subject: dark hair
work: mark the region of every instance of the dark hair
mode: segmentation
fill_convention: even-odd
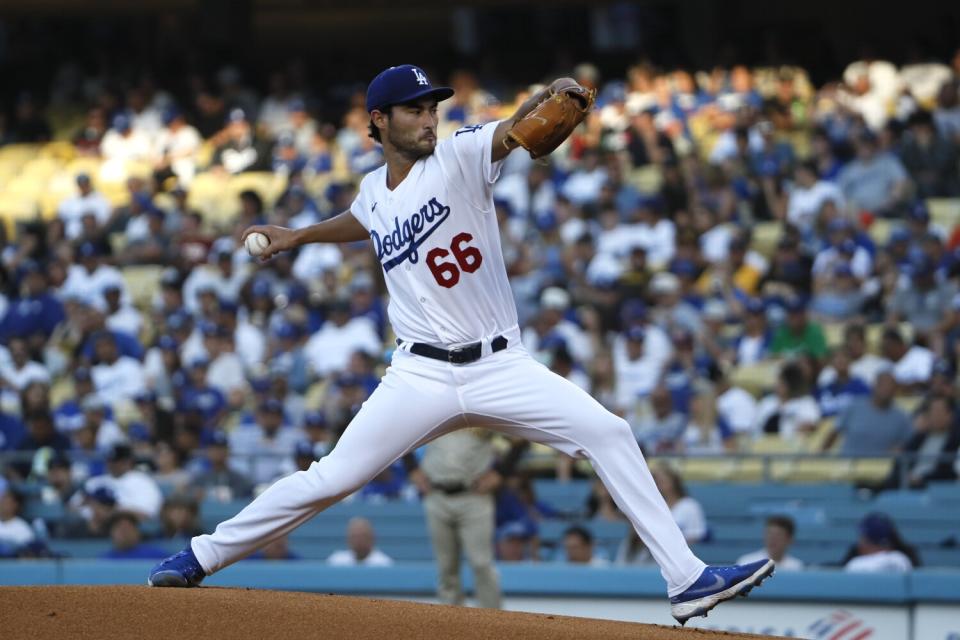
[[[108,529],[112,529],[118,522],[125,520],[131,522],[138,531],[140,530],[140,521],[136,514],[130,511],[121,510],[116,512],[109,518]]]
[[[786,531],[791,538],[793,538],[795,534],[795,529],[796,529],[794,520],[790,517],[785,515],[772,515],[766,519],[766,526],[776,526],[781,528]]]
[[[855,336],[865,341],[866,334],[864,325],[860,323],[851,323],[846,326],[844,330],[844,335],[846,339]]]
[[[382,144],[381,134],[378,128],[374,124],[371,116],[368,126],[369,132],[369,137]],[[389,117],[392,111],[393,105],[387,105],[376,109]]]
[[[787,391],[790,398],[795,398],[804,395],[808,392],[808,382],[805,373],[799,364],[792,362],[788,362],[783,368],[780,373],[779,378],[787,388]]]
[[[581,525],[573,525],[566,529],[563,534],[563,538],[572,535],[579,537],[585,544],[592,545],[593,543],[593,534],[585,527]]]
[[[675,469],[670,466],[665,464],[658,465],[658,470],[666,474],[674,486],[679,498],[687,497],[688,494],[681,476]]]

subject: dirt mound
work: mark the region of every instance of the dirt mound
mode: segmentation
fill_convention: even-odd
[[[704,640],[757,640],[761,637],[582,618],[509,612],[341,596],[303,593],[217,588],[181,589],[153,589],[146,587],[44,586],[0,588],[0,634],[4,639],[141,640],[205,640],[239,638],[386,640],[413,638],[476,639],[507,638],[521,640],[557,639]]]

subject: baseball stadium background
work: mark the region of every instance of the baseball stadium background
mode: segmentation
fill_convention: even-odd
[[[458,94],[441,107],[441,133],[509,115],[535,85],[566,74],[599,90],[596,112],[546,163],[511,154],[495,192],[504,249],[527,345],[543,362],[628,419],[652,466],[679,476],[689,496],[664,480],[671,503],[697,504],[702,517],[680,523],[701,559],[731,563],[777,534],[801,569],[785,568],[746,601],[726,604],[694,627],[812,638],[943,639],[960,637],[960,420],[956,379],[960,339],[960,7],[957,3],[792,2],[447,2],[140,1],[5,0],[0,7],[0,585],[37,587],[0,590],[0,636],[51,637],[70,629],[95,638],[165,623],[206,630],[218,611],[295,626],[320,609],[342,636],[375,628],[407,636],[428,618],[457,637],[516,635],[520,618],[443,616],[382,602],[276,600],[272,594],[211,589],[172,594],[132,588],[54,589],[43,585],[142,585],[153,562],[237,511],[270,481],[325,454],[378,379],[393,349],[382,278],[368,244],[308,249],[258,265],[236,241],[256,221],[300,227],[348,208],[360,178],[383,160],[367,134],[362,95],[369,78],[390,64],[415,63]],[[505,609],[547,614],[530,622],[549,638],[562,636],[553,614],[671,625],[659,573],[628,539],[628,526],[587,466],[531,445],[498,489],[495,540]],[[435,601],[436,569],[420,499],[398,464],[361,491],[293,532],[280,546],[211,577],[210,585]],[[366,518],[390,567],[331,567],[330,554],[348,548],[347,523]],[[569,557],[568,536],[586,544],[587,556]]]

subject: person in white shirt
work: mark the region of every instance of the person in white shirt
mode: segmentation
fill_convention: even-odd
[[[903,541],[893,521],[885,513],[873,512],[866,515],[859,524],[859,538],[853,555],[844,566],[845,572],[860,573],[901,573],[910,572],[917,563],[915,551]]]
[[[823,180],[818,179],[818,169],[815,161],[809,160],[799,164],[795,170],[793,187],[789,193],[787,204],[786,216],[787,222],[797,227],[803,232],[811,232],[814,228],[821,210],[825,202],[832,200],[838,210],[843,211],[845,206],[845,202],[842,191],[836,184]]]
[[[37,362],[30,360],[30,356],[26,341],[21,338],[12,338],[9,343],[10,361],[4,365],[0,366],[0,378],[9,385],[18,391],[27,387],[30,383],[38,381],[49,384],[51,380],[50,374],[45,366]]]
[[[935,353],[925,347],[917,345],[908,346],[898,330],[894,328],[888,328],[883,333],[881,350],[883,355],[893,362],[893,374],[898,383],[905,386],[926,384],[932,376],[934,363],[936,359]]]
[[[788,554],[789,549],[794,540],[795,532],[795,524],[792,518],[782,515],[775,515],[767,518],[765,527],[764,540],[764,548],[754,552],[743,555],[737,560],[738,564],[753,562],[769,558],[773,560],[779,570],[798,571],[804,569],[804,562]]]
[[[716,402],[717,417],[725,422],[735,434],[748,433],[754,428],[757,409],[757,402],[751,394],[740,387],[732,386],[727,376],[722,373],[716,382],[717,397]]]
[[[639,399],[648,395],[657,385],[664,364],[649,357],[647,345],[649,338],[646,331],[641,327],[632,327],[626,331],[625,347],[621,353],[614,349],[615,394],[617,410],[628,412],[634,408]]]
[[[778,434],[783,440],[790,440],[804,434],[813,432],[821,418],[821,412],[818,404],[810,392],[810,386],[803,368],[795,362],[787,362],[781,369],[777,382],[776,392],[765,397],[758,403],[754,432],[758,435],[769,434]]]
[[[350,356],[358,350],[377,357],[381,351],[381,343],[372,321],[364,317],[350,318],[348,301],[338,299],[330,307],[328,320],[317,333],[312,336],[305,345],[304,352],[314,372],[321,376],[346,369]]]
[[[527,349],[545,359],[547,355],[541,345],[543,339],[552,334],[559,336],[566,344],[569,352],[579,364],[592,360],[593,350],[587,335],[577,325],[565,318],[565,314],[570,307],[571,301],[569,293],[560,287],[547,287],[540,296],[541,318],[542,328],[527,327],[522,334],[522,340]]]
[[[58,217],[63,221],[65,234],[68,240],[74,240],[80,237],[83,228],[82,221],[85,214],[92,213],[101,228],[109,221],[113,207],[104,195],[94,190],[89,175],[85,173],[81,173],[76,176],[76,183],[79,191],[78,195],[67,198],[60,203],[58,210]]]
[[[9,488],[0,492],[0,550],[6,550],[14,551],[32,542],[35,537],[34,531],[24,519],[20,517],[23,501],[23,496]]]
[[[221,300],[236,301],[242,289],[250,275],[250,268],[246,266],[238,268],[234,265],[232,245],[217,242],[213,247],[209,257],[211,265],[203,265],[193,269],[183,284],[184,307],[192,314],[196,314],[199,310],[198,294],[204,290],[213,290]]]
[[[347,541],[348,549],[339,550],[332,553],[325,562],[332,566],[389,566],[393,565],[393,559],[383,552],[375,547],[375,536],[373,527],[367,519],[360,517],[354,517],[348,522],[347,531]]]
[[[678,473],[666,465],[660,465],[651,468],[651,472],[658,488],[670,509],[672,515],[688,543],[694,543],[702,541],[707,537],[708,527],[705,514],[700,504],[693,498],[688,496],[684,485]]]
[[[851,360],[850,371],[851,377],[860,379],[872,388],[879,374],[890,369],[892,364],[889,360],[875,354],[867,352],[865,328],[861,323],[851,323],[844,328],[843,341],[844,346]],[[832,365],[828,365],[821,372],[817,381],[818,386],[825,387],[836,381],[837,373]]]
[[[104,160],[100,172],[101,179],[111,182],[122,182],[127,176],[127,163],[134,161],[149,161],[153,155],[153,150],[150,138],[140,130],[133,129],[131,119],[127,114],[120,114],[114,117],[111,128],[104,136],[101,142],[100,150]]]
[[[211,361],[207,374],[206,381],[208,385],[221,391],[228,400],[231,406],[239,406],[243,404],[245,392],[249,389],[244,373],[244,365],[242,359],[234,350],[234,337],[227,327],[209,322],[204,324],[202,331],[204,336],[204,347]]]
[[[197,157],[202,141],[198,130],[187,123],[182,113],[178,108],[170,106],[163,113],[163,127],[156,136],[154,149],[157,159],[155,167],[158,171],[172,173],[182,184],[189,185],[196,173],[196,165]]]
[[[94,343],[95,354],[98,362],[91,370],[94,386],[99,396],[103,401],[112,406],[124,400],[132,401],[138,394],[146,391],[146,379],[142,364],[134,358],[120,355],[115,338],[111,333],[104,331],[97,336]]]
[[[92,495],[99,488],[104,487],[110,490],[116,497],[116,505],[118,509],[133,512],[143,519],[151,519],[159,517],[163,501],[163,495],[155,480],[149,475],[134,468],[133,451],[127,443],[115,444],[107,455],[107,464],[108,474],[92,477],[84,484],[84,492],[78,492],[78,498],[82,500],[81,493]]]
[[[88,241],[83,243],[77,248],[75,258],[78,264],[71,264],[66,278],[59,291],[61,297],[73,296],[101,310],[104,309],[103,292],[106,287],[114,285],[120,288],[122,304],[128,304],[130,299],[122,274],[118,269],[101,262],[101,248],[92,242]]]
[[[121,332],[134,337],[139,337],[143,324],[142,315],[130,304],[125,305],[121,303],[122,290],[118,283],[111,282],[103,288],[102,293],[106,308],[106,315],[105,323],[107,328],[112,331]]]
[[[572,173],[562,187],[562,194],[575,204],[582,205],[591,202],[596,202],[600,194],[601,189],[606,182],[608,177],[607,170],[600,164],[599,152],[589,149],[582,155],[580,168]]]

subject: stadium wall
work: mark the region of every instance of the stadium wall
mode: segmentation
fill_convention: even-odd
[[[960,571],[919,570],[909,574],[860,575],[831,571],[782,572],[752,595],[750,601],[737,601],[690,625],[699,628],[780,635],[799,638],[849,640],[960,640]],[[593,617],[673,625],[663,594],[663,581],[656,569],[593,568],[543,565],[500,565],[505,609],[549,614]],[[206,585],[228,587],[242,587],[344,594],[434,602],[435,570],[432,564],[409,564],[386,568],[333,568],[315,561],[269,562],[245,561],[207,580]],[[0,585],[73,584],[142,584],[151,563],[138,561],[40,560],[3,563],[0,567]],[[471,576],[465,571],[463,584],[471,588]]]

